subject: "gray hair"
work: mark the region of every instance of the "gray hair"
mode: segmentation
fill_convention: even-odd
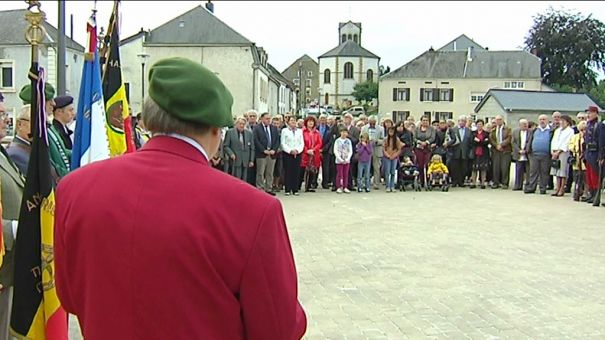
[[[371,115],[368,117],[368,121],[378,122],[377,121],[377,116],[375,115]]]
[[[523,118],[519,120],[519,124],[529,124],[528,120],[524,118]]]
[[[324,114],[320,114],[319,119],[326,118],[327,120],[328,116],[329,115]]]
[[[24,119],[30,119],[31,117],[31,104],[27,104],[21,107],[20,111],[18,118],[19,120]]]
[[[148,97],[145,101],[142,113],[142,119],[147,130],[155,134],[163,134],[174,133],[184,135],[198,135],[207,133],[211,128],[209,125],[186,121],[181,120],[170,114],[158,105],[152,98]]]
[[[464,120],[465,122],[467,119],[468,118],[464,115],[462,115],[458,117],[458,121]]]
[[[248,115],[252,114],[256,116],[258,116],[258,112],[256,110],[252,109],[250,111],[249,109],[246,113],[246,116],[250,116]]]
[[[245,117],[239,116],[241,117],[237,117],[235,120],[235,123],[239,123],[241,120],[245,125],[247,122],[247,121]]]
[[[342,117],[345,118],[350,118],[351,120],[353,119],[353,115],[351,113],[347,113]]]

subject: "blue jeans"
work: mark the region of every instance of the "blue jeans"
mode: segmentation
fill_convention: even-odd
[[[370,190],[370,179],[371,175],[370,173],[371,161],[367,162],[358,162],[358,167],[357,186],[360,190],[362,187],[362,180],[363,178],[365,184],[365,188],[366,190]]]
[[[383,165],[385,173],[386,183],[387,190],[388,189],[394,189],[397,164],[398,159],[391,160],[387,158],[383,158]]]

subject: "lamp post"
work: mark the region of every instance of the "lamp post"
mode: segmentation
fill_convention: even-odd
[[[141,112],[142,110],[144,101],[145,93],[145,65],[146,61],[150,56],[149,54],[145,53],[140,53],[136,55],[140,58],[142,68],[141,81],[142,81],[141,88]]]

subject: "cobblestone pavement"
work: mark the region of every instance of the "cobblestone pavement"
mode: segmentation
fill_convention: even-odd
[[[605,339],[605,209],[571,201],[571,197],[559,198],[493,189],[451,189],[450,192],[356,193],[338,195],[330,192],[304,193],[300,197],[278,195],[284,206],[299,276],[300,299],[307,313],[309,321],[306,339]],[[72,320],[71,339],[79,339],[76,322]]]
[[[336,194],[323,192],[304,194],[299,197],[280,197],[284,205],[299,274],[300,298],[309,318],[307,339],[605,339],[605,327],[605,208],[595,208],[584,203],[573,202],[570,197],[562,198],[491,189],[453,189],[448,192]]]

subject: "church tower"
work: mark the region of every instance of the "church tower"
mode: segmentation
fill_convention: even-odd
[[[361,45],[361,23],[357,23],[349,21],[345,23],[339,23],[339,40],[338,44],[341,44],[349,40],[351,40],[360,45]]]

